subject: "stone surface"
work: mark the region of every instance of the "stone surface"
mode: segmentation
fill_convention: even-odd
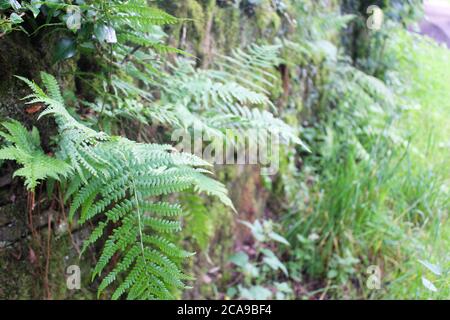
[[[442,0],[427,0],[424,4],[425,17],[420,25],[421,33],[429,36],[434,39],[438,42],[446,45],[450,50],[450,3],[446,1]]]

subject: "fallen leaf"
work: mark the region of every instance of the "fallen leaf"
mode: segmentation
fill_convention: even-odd
[[[27,108],[26,107],[26,112],[29,114],[33,114],[40,111],[43,107],[43,104],[38,103],[40,104],[35,104]]]
[[[35,253],[33,249],[31,247],[29,250],[29,256],[28,254],[29,261],[33,264],[35,264],[37,262],[37,258]]]

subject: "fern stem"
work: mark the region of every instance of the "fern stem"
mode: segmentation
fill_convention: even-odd
[[[49,301],[52,297],[49,284],[49,272],[51,253],[51,229],[52,213],[50,212],[48,213],[47,222],[47,249],[45,269],[44,281],[44,285],[46,293],[47,298]]]
[[[133,189],[134,197],[136,202],[136,206],[138,219],[139,237],[141,250],[143,259],[144,263],[145,261],[145,254],[144,250],[143,237],[142,226],[140,209],[138,195],[137,196],[137,191],[134,179],[131,179],[133,185]]]

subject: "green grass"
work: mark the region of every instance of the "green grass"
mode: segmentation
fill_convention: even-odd
[[[450,205],[449,199],[450,163],[449,119],[450,103],[450,51],[405,32],[392,37],[393,41],[389,49],[398,59],[397,77],[402,85],[391,87],[397,91],[400,98],[398,102],[402,110],[389,110],[384,130],[377,134],[357,137],[368,152],[366,156],[361,156],[360,145],[355,143],[356,127],[335,125],[345,116],[339,111],[332,117],[326,129],[315,133],[321,136],[321,151],[317,156],[304,160],[312,169],[298,179],[303,180],[313,177],[315,183],[297,194],[306,204],[293,206],[287,221],[290,230],[289,237],[293,244],[291,265],[299,267],[311,277],[322,280],[328,297],[343,298],[379,298],[450,299],[449,274],[450,223],[448,217]],[[382,271],[382,290],[371,290],[366,287],[367,269],[371,265],[378,265]],[[432,273],[420,260],[438,265],[442,270],[440,277]],[[382,116],[369,116],[365,128],[374,129]],[[423,276],[434,284],[438,291],[433,293],[422,284]]]
[[[401,79],[408,79],[409,87],[403,94],[406,98],[417,103],[416,107],[405,112],[401,122],[403,131],[411,136],[411,151],[402,169],[403,181],[401,185],[401,194],[411,202],[415,199],[415,204],[406,214],[420,216],[423,221],[421,228],[417,232],[416,237],[421,245],[407,261],[401,272],[396,273],[397,279],[391,284],[390,297],[401,297],[446,299],[450,298],[450,257],[448,251],[450,247],[450,222],[448,218],[449,209],[450,163],[450,50],[440,46],[429,40],[411,35],[405,32],[401,32],[394,48],[400,58],[399,75]],[[435,276],[417,260],[420,259],[430,261],[441,266],[444,273],[440,276]],[[439,290],[435,293],[425,289],[422,283],[422,275],[432,281]]]

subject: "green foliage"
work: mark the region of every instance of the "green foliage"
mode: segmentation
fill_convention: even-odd
[[[12,31],[12,25],[22,24],[24,16],[30,14],[34,20],[41,16],[45,17],[46,23],[30,32],[37,32],[41,28],[55,24],[64,26],[69,30],[73,32],[80,48],[93,48],[93,39],[100,44],[131,43],[146,47],[154,47],[159,50],[166,51],[167,47],[154,40],[150,34],[155,26],[179,23],[178,19],[155,7],[149,6],[146,0],[112,0],[108,2],[97,0],[86,2],[68,3],[62,0],[42,1],[31,1],[1,0],[0,5],[0,12],[5,14],[10,13],[9,19],[2,19],[3,32]],[[55,23],[54,19],[59,20],[59,23]]]
[[[94,175],[96,174],[96,170],[90,162],[103,162],[91,148],[101,141],[105,141],[109,139],[104,133],[95,131],[77,121],[66,109],[64,105],[64,101],[60,92],[58,84],[54,77],[43,72],[41,74],[42,81],[47,91],[47,93],[34,83],[29,80],[22,77],[17,77],[23,81],[31,88],[34,93],[24,98],[29,99],[28,103],[43,103],[48,107],[38,116],[40,117],[50,114],[54,116],[59,128],[61,134],[60,149],[58,152],[61,158],[69,160],[72,166],[83,179],[84,177],[83,169]]]
[[[410,152],[400,168],[398,175],[402,177],[397,188],[396,198],[406,202],[405,219],[421,224],[421,228],[415,233],[420,242],[403,267],[392,276],[394,280],[387,295],[391,298],[414,297],[420,299],[448,299],[450,294],[447,253],[450,242],[450,222],[448,214],[450,209],[449,178],[450,153],[449,140],[450,83],[446,80],[450,66],[450,53],[448,49],[437,44],[433,40],[409,33],[400,29],[395,29],[395,36],[387,44],[387,57],[394,57],[395,65],[389,75],[394,87],[402,96],[405,107],[402,114],[400,128],[410,137],[411,143]],[[425,285],[423,278],[431,282],[438,291],[431,291]],[[432,266],[437,266],[441,273],[437,275]]]
[[[191,239],[194,244],[203,251],[206,251],[210,245],[211,239],[217,229],[216,226],[218,220],[222,219],[222,217],[229,214],[229,210],[221,203],[216,201],[212,202],[206,201],[207,199],[193,195],[186,194],[181,200],[183,201],[186,213],[184,217],[185,225],[183,236],[187,239]]]
[[[261,223],[258,219],[253,224],[246,221],[239,221],[251,230],[252,235],[256,241],[255,246],[255,253],[252,253],[252,257],[247,253],[243,251],[239,251],[229,258],[229,262],[236,266],[238,273],[237,277],[242,277],[238,286],[228,288],[227,295],[231,298],[240,298],[252,300],[264,300],[273,298],[273,291],[275,294],[275,299],[282,300],[289,298],[293,292],[288,282],[271,281],[276,275],[281,273],[284,277],[288,277],[288,271],[285,265],[274,252],[274,248],[275,244],[282,244],[289,247],[289,242],[279,234],[273,230],[277,227],[271,220],[266,220]]]
[[[391,35],[392,42],[387,43],[386,48],[393,44],[397,53],[385,49],[386,60],[378,63],[399,63],[393,57],[402,59],[403,65],[389,71],[383,81],[356,68],[338,50],[323,42],[303,43],[287,43],[288,47],[301,54],[300,63],[311,61],[321,64],[320,81],[314,79],[319,98],[314,101],[319,123],[304,129],[307,144],[315,146],[313,156],[304,158],[301,172],[295,164],[296,158],[292,154],[282,170],[285,195],[290,199],[289,214],[284,218],[289,229],[288,238],[292,245],[290,252],[295,258],[288,265],[291,274],[301,277],[302,273],[327,281],[323,292],[333,297],[341,297],[349,292],[351,296],[376,297],[444,297],[448,291],[442,288],[434,293],[426,289],[446,282],[445,276],[425,275],[416,257],[431,257],[445,265],[436,255],[448,241],[444,235],[448,227],[448,192],[446,176],[441,169],[446,166],[445,148],[436,148],[437,144],[445,145],[445,140],[430,141],[430,126],[437,133],[434,137],[444,137],[445,126],[439,124],[447,119],[441,115],[434,120],[427,120],[433,112],[432,105],[441,107],[447,104],[427,101],[427,95],[434,100],[444,98],[449,90],[434,91],[447,83],[439,76],[446,63],[441,61],[433,70],[424,71],[431,65],[421,59],[420,67],[414,63],[420,59],[410,57],[419,51],[428,59],[432,53],[423,48],[419,50],[415,47],[421,43],[417,38],[414,44]],[[367,291],[364,274],[368,265],[377,265],[383,268],[382,291]],[[405,85],[411,80],[415,86],[423,87],[422,91],[416,89],[408,92],[415,97],[405,99]],[[416,106],[418,100],[426,101],[428,107],[422,114]],[[405,75],[406,69],[418,78],[411,79],[411,73]],[[437,60],[443,53],[434,52]],[[421,131],[412,138],[410,132]]]
[[[28,190],[33,191],[39,182],[50,178],[58,180],[62,177],[66,177],[70,173],[71,169],[68,164],[60,160],[45,154],[40,145],[40,136],[38,131],[34,126],[31,132],[27,131],[25,127],[18,121],[9,121],[1,124],[6,128],[7,132],[0,131],[0,135],[11,145],[0,149],[0,160],[13,160],[23,166],[14,172],[14,176],[19,176],[25,178],[25,184]]]
[[[293,1],[292,6],[292,21],[296,26],[294,37],[297,43],[304,44],[313,41],[332,41],[335,37],[339,36],[340,31],[346,27],[355,18],[355,14],[342,14],[339,6],[331,6],[327,3],[323,1]]]
[[[104,276],[99,288],[99,294],[123,275],[125,277],[116,288],[112,297],[116,299],[126,293],[129,299],[172,298],[176,289],[184,288],[183,280],[188,278],[180,269],[179,263],[191,254],[181,249],[169,240],[168,235],[181,229],[180,223],[176,218],[182,215],[182,209],[180,205],[162,199],[163,196],[182,191],[193,187],[195,191],[215,195],[227,205],[232,206],[224,186],[207,176],[209,172],[201,167],[210,165],[198,158],[189,154],[178,153],[171,147],[166,145],[140,144],[121,137],[112,137],[102,133],[98,133],[77,122],[65,109],[56,81],[52,76],[42,73],[42,80],[46,88],[46,92],[30,81],[26,81],[34,93],[28,97],[33,103],[38,102],[44,103],[47,107],[40,116],[52,114],[58,123],[61,140],[60,156],[71,160],[79,174],[72,178],[65,198],[72,198],[69,214],[71,218],[80,210],[79,223],[83,224],[90,220],[101,218],[99,222],[84,245],[84,249],[99,240],[103,235],[107,236],[102,252],[93,273],[93,277],[100,276],[111,261],[112,257],[119,254],[120,258],[116,266]],[[113,231],[109,234],[107,226],[113,226]]]
[[[319,90],[323,90],[318,108],[320,124],[307,130],[308,144],[316,146],[314,156],[304,159],[306,168],[301,172],[294,166],[290,165],[291,176],[286,177],[285,185],[291,189],[286,193],[291,195],[291,216],[286,216],[286,223],[290,228],[288,237],[294,248],[294,261],[289,265],[293,272],[300,274],[305,270],[309,276],[327,278],[329,294],[341,296],[343,290],[353,290],[350,279],[356,281],[364,294],[371,294],[366,290],[365,281],[362,276],[369,265],[378,264],[398,256],[393,245],[402,241],[413,242],[408,233],[402,230],[403,223],[395,219],[391,206],[394,201],[392,187],[398,165],[407,150],[407,143],[396,128],[396,121],[399,110],[396,106],[398,100],[393,92],[381,81],[353,67],[343,57],[330,57],[323,66],[326,70],[327,79],[321,83]],[[334,285],[337,291],[331,290]],[[298,186],[293,188],[292,183]]]
[[[21,4],[21,2],[16,0],[0,0],[0,36],[1,36],[14,30],[21,29],[20,25],[23,21],[23,11],[30,10],[36,10],[36,5],[33,5],[29,2],[25,2]]]
[[[226,297],[247,299],[292,298],[299,294],[297,284],[309,292],[306,280],[313,278],[313,289],[304,298],[323,291],[321,298],[338,297],[448,298],[449,294],[448,248],[449,240],[448,144],[449,59],[447,50],[393,28],[393,21],[407,23],[418,13],[418,1],[382,1],[387,18],[383,29],[376,33],[365,31],[365,0],[333,1],[187,1],[183,2],[157,1],[169,9],[181,8],[193,18],[194,29],[180,23],[180,34],[165,35],[171,25],[183,22],[144,0],[36,1],[0,0],[0,39],[10,32],[23,31],[40,43],[49,34],[56,35],[53,59],[62,67],[66,59],[78,59],[75,90],[72,101],[65,100],[54,77],[41,73],[42,88],[22,77],[33,91],[27,101],[46,105],[39,117],[51,115],[58,125],[56,157],[46,155],[40,145],[39,133],[34,127],[30,133],[17,121],[5,122],[0,160],[14,160],[22,166],[14,175],[24,177],[27,188],[32,192],[39,183],[48,179],[64,180],[61,186],[71,219],[84,226],[94,225],[82,251],[94,245],[102,249],[91,278],[100,278],[98,294],[118,299],[175,298],[190,278],[183,270],[183,263],[193,254],[180,248],[181,239],[205,252],[209,263],[208,249],[217,244],[216,252],[228,246],[211,242],[215,231],[228,222],[217,223],[233,207],[224,185],[211,178],[208,163],[192,155],[178,152],[169,145],[140,143],[132,141],[166,141],[170,129],[204,130],[210,138],[223,138],[229,129],[238,136],[250,129],[280,134],[284,143],[280,176],[266,177],[269,204],[263,212],[283,223],[282,233],[272,221],[241,222],[253,232],[254,244],[244,243],[229,260],[223,252],[213,270],[225,260],[233,265],[233,273],[209,272],[206,276],[219,274],[211,288],[227,287]],[[169,46],[178,36],[186,49],[194,48],[213,57],[205,70],[185,52]],[[382,290],[370,291],[366,287],[368,265],[378,265],[383,269]],[[228,56],[214,55],[214,46],[239,40],[250,45],[243,49],[227,48]],[[258,45],[268,39],[253,41],[252,33],[282,38],[276,45]],[[305,141],[313,151],[306,155],[297,147]],[[197,192],[214,195],[219,202],[197,197]],[[215,34],[228,28],[227,36]],[[343,41],[351,58],[341,49]],[[232,25],[224,17],[233,17]],[[283,97],[276,96],[283,89]]]
[[[163,77],[160,85],[163,95],[160,102],[164,105],[172,105],[179,122],[185,128],[197,127],[195,129],[202,129],[212,136],[222,136],[226,128],[240,133],[247,129],[257,129],[263,132],[270,128],[270,132],[280,135],[284,142],[302,144],[297,131],[266,109],[276,110],[270,99],[268,88],[272,88],[275,77],[271,70],[280,63],[279,57],[280,46],[261,46],[253,45],[246,50],[235,50],[232,55],[219,57],[216,62],[216,68],[207,70],[195,69],[192,62],[179,60],[178,65],[173,68],[173,75]]]
[[[177,128],[203,130],[212,137],[223,137],[227,129],[241,134],[247,129],[254,129],[263,132],[270,128],[271,132],[280,135],[284,142],[302,143],[296,130],[274,115],[275,108],[270,99],[269,89],[273,86],[275,76],[272,71],[279,63],[280,46],[258,46],[254,45],[246,50],[236,50],[232,55],[218,57],[213,68],[205,70],[195,68],[192,59],[178,59],[175,65],[169,65],[169,73],[154,71],[165,66],[144,62],[155,58],[154,53],[134,55],[133,63],[126,63],[126,72],[141,81],[139,88],[120,73],[112,78],[111,84],[113,94],[100,95],[96,102],[86,104],[96,111],[108,117],[110,122],[125,118],[138,120],[143,123],[149,122],[162,124]],[[158,100],[148,93],[156,90],[162,95]],[[238,77],[235,70],[241,70]]]

